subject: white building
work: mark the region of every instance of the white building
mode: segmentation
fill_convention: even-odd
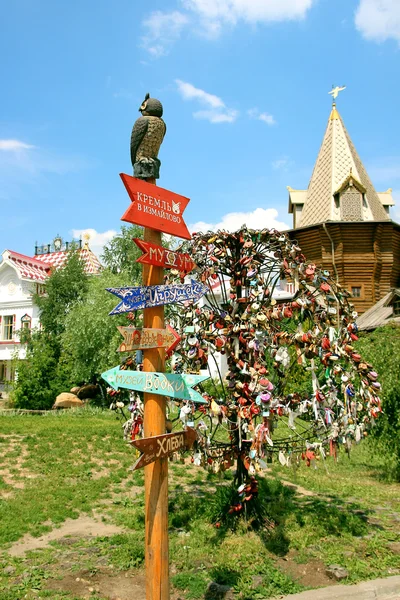
[[[45,293],[45,284],[52,268],[58,268],[64,264],[67,258],[68,243],[61,251],[62,243],[61,238],[56,238],[52,244],[44,247],[35,247],[35,257],[30,257],[7,249],[1,254],[0,271],[0,392],[4,391],[8,382],[14,380],[13,361],[14,356],[24,360],[26,353],[26,348],[20,341],[20,333],[23,328],[33,329],[40,327],[40,322],[38,309],[33,302],[33,294]],[[100,262],[90,249],[86,241],[83,247],[79,241],[78,250],[85,266],[85,271],[89,274],[97,274],[101,268]]]

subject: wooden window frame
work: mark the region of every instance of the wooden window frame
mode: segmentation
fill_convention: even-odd
[[[362,283],[352,283],[350,287],[351,293],[351,298],[359,300],[364,299],[364,284]],[[353,288],[359,288],[360,290],[360,295],[358,296],[354,296],[353,293]]]
[[[3,315],[2,324],[2,341],[9,342],[14,341],[16,316],[15,314],[10,314],[12,315]],[[8,333],[10,337],[6,336],[6,332]],[[11,319],[11,322],[9,322],[9,319]],[[6,322],[7,319],[7,324]]]
[[[26,330],[24,329],[31,330],[32,321],[32,317],[30,315],[26,314],[21,317],[21,330]]]
[[[45,294],[46,292],[45,284],[41,283],[36,283],[36,295],[41,296]]]
[[[400,296],[398,296],[396,295],[392,302],[393,316],[400,316]],[[396,304],[399,308],[398,312],[395,311],[395,308]]]

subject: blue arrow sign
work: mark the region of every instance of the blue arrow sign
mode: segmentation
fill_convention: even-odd
[[[102,378],[114,389],[122,388],[168,396],[178,399],[190,400],[200,403],[207,403],[199,393],[191,388],[210,377],[205,376],[186,374],[174,374],[164,373],[122,370],[118,366],[102,373]]]
[[[113,315],[140,309],[163,305],[167,304],[192,300],[197,301],[210,290],[203,283],[192,280],[190,284],[163,285],[136,287],[114,288],[107,288],[108,291],[123,300],[108,314]]]

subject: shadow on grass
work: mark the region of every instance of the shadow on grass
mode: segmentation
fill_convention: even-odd
[[[210,570],[209,574],[213,582],[217,583],[219,585],[234,587],[238,583],[240,579],[241,575],[238,571],[228,568],[224,566],[218,566],[220,567],[215,567]]]
[[[230,483],[220,484],[215,491],[209,491],[204,486],[192,486],[191,491],[180,490],[170,499],[170,528],[189,531],[199,518],[216,526],[211,543],[219,545],[229,531],[246,530],[256,532],[267,549],[278,557],[288,554],[290,542],[288,535],[288,518],[295,519],[297,524],[302,529],[312,524],[313,534],[317,537],[349,535],[359,537],[368,533],[368,516],[357,503],[351,503],[338,496],[331,496],[329,500],[316,496],[299,497],[293,487],[282,484],[278,479],[272,480],[260,478],[258,496],[245,505],[245,511],[239,516],[228,512],[230,507],[237,499],[236,491]],[[198,495],[198,490],[203,493]]]

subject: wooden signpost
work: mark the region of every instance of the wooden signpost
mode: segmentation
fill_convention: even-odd
[[[120,176],[125,186],[131,200],[132,204],[124,214],[121,220],[143,226],[161,232],[170,234],[185,239],[191,239],[191,236],[185,223],[182,216],[185,209],[190,200],[187,198],[137,178],[121,173]]]
[[[174,374],[158,372],[150,372],[126,370],[121,370],[118,366],[102,373],[102,377],[113,389],[117,390],[121,388],[150,393],[200,403],[207,403],[199,393],[191,388],[209,378],[207,376],[184,374]]]
[[[161,329],[143,328],[139,329],[132,327],[117,326],[125,341],[119,346],[118,351],[121,352],[128,352],[153,348],[166,348],[166,354],[169,355],[175,350],[181,339],[177,332],[168,324],[166,329]]]
[[[142,453],[132,468],[133,471],[144,467],[158,459],[165,458],[178,451],[191,448],[197,437],[196,430],[189,428],[184,431],[181,431],[169,434],[134,440],[130,443]]]
[[[197,266],[193,261],[188,253],[179,253],[157,245],[146,242],[137,238],[133,238],[133,240],[136,244],[145,254],[138,258],[136,262],[144,264],[148,264],[171,269],[175,269],[186,274],[193,270]]]
[[[108,291],[123,300],[109,313],[111,315],[134,311],[135,310],[190,300],[196,301],[209,291],[208,287],[200,282],[193,280],[187,284],[162,285],[135,287],[115,288],[107,288]]]
[[[196,266],[188,254],[174,252],[162,247],[161,232],[185,239],[192,239],[182,215],[189,202],[188,198],[156,186],[154,177],[159,177],[158,151],[166,130],[162,117],[163,110],[160,101],[147,95],[139,110],[143,114],[134,124],[131,137],[131,158],[135,174],[144,178],[140,179],[124,174],[119,174],[132,202],[121,220],[145,227],[143,239],[134,241],[146,253],[137,261],[143,264],[142,287],[111,288],[107,290],[122,299],[110,315],[143,309],[143,329],[119,327],[125,342],[120,346],[119,351],[143,349],[143,371],[127,371],[116,367],[105,372],[102,376],[114,389],[121,388],[144,391],[144,439],[135,441],[134,445],[143,452],[134,469],[145,466],[145,538],[146,600],[169,600],[168,513],[168,456],[174,451],[193,444],[196,433],[192,430],[166,435],[166,407],[165,396],[197,402],[204,402],[202,396],[191,388],[209,377],[193,375],[165,374],[165,346],[171,352],[179,340],[173,341],[171,334],[176,336],[175,332],[166,329],[164,321],[164,305],[169,303],[198,300],[209,290],[206,286],[193,280],[190,284],[163,285],[164,268],[176,268],[181,274],[190,272]]]

